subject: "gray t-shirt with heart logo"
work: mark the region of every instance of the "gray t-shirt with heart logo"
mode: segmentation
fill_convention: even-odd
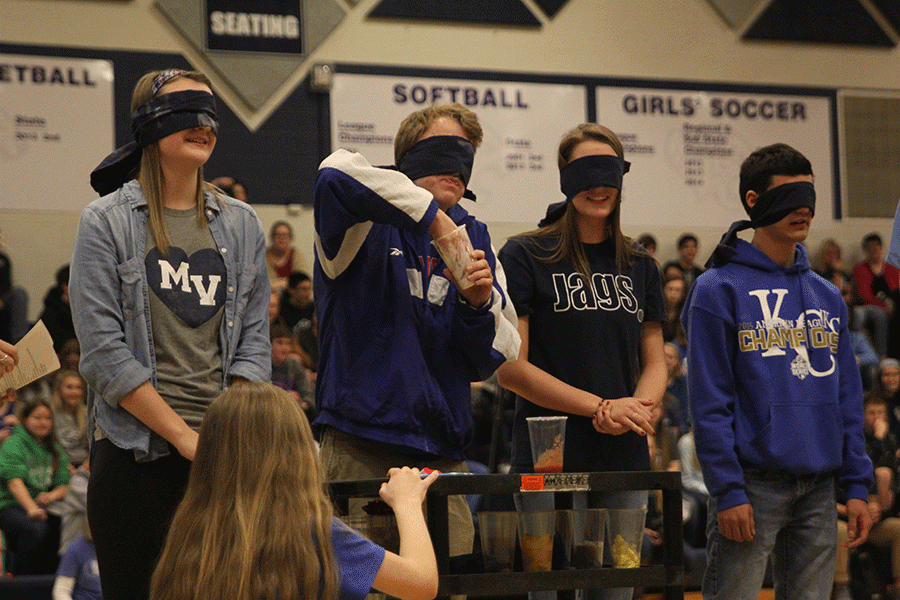
[[[225,264],[207,226],[198,226],[196,209],[180,210],[164,208],[164,216],[170,240],[169,254],[165,257],[160,254],[152,235],[148,230],[145,263],[149,288],[152,333],[157,365],[157,391],[193,429],[198,430],[209,403],[223,389],[222,361],[219,335],[226,295],[227,279]]]

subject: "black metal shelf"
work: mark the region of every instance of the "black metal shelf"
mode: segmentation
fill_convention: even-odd
[[[651,586],[664,588],[664,599],[683,598],[681,475],[677,472],[598,472],[561,475],[573,476],[591,490],[614,491],[641,490],[662,490],[663,514],[663,563],[631,569],[575,569],[544,572],[489,573],[457,575],[449,573],[449,544],[447,496],[462,494],[503,494],[520,492],[523,488],[523,474],[493,474],[489,475],[445,474],[438,478],[429,489],[426,501],[428,509],[428,527],[434,544],[440,578],[439,597],[447,597],[452,594],[499,595],[520,594],[529,591]],[[332,498],[345,509],[349,497],[375,497],[384,479],[330,482]],[[557,490],[558,506],[571,499],[571,492]]]

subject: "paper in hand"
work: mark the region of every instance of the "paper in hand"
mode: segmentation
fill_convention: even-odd
[[[6,391],[11,388],[17,390],[34,381],[60,368],[58,357],[53,348],[52,339],[43,321],[39,321],[15,346],[18,352],[18,362],[15,368],[0,379],[0,390]]]

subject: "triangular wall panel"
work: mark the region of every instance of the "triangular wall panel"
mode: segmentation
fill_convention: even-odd
[[[892,47],[894,43],[858,0],[775,0],[760,16],[744,35],[745,39],[791,41],[870,46]]]
[[[895,32],[900,33],[900,3],[896,0],[872,0],[874,5],[878,8],[880,12],[893,28]]]
[[[205,18],[203,2],[176,0],[154,0],[154,6],[181,34],[185,42],[194,47],[220,76],[227,81],[235,93],[254,111],[258,110],[281,85],[296,72],[307,55],[315,49],[343,20],[346,11],[334,0],[299,0],[304,14],[309,17],[303,21],[303,45],[306,50],[306,55],[290,55],[226,52],[205,49]]]
[[[368,15],[371,18],[409,19],[441,22],[474,23],[492,25],[527,26],[539,27],[541,24],[530,10],[519,0],[381,0]]]
[[[550,17],[555,17],[556,14],[569,0],[534,0],[537,5]]]

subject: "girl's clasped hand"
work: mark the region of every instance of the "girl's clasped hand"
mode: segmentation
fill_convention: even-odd
[[[628,397],[630,398],[603,399],[599,402],[593,418],[594,428],[599,432],[614,435],[618,435],[632,430],[642,435],[656,435],[652,424],[654,420],[654,403],[640,398]]]

